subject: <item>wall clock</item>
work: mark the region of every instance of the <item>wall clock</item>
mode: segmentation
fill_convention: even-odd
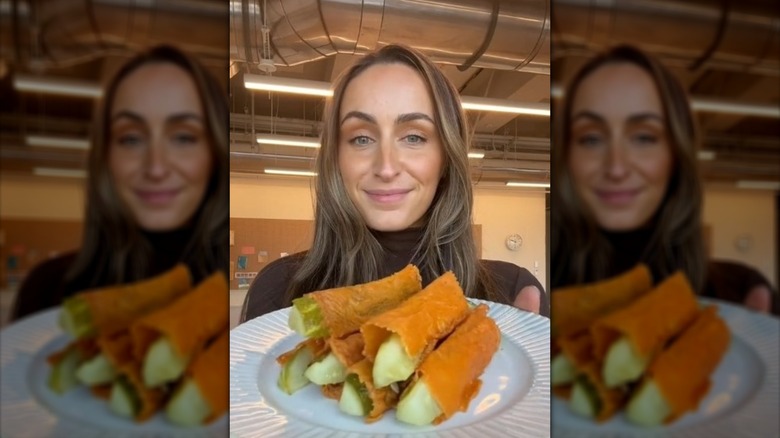
[[[506,246],[509,250],[514,251],[518,250],[522,245],[523,241],[522,237],[518,234],[512,234],[507,237],[505,242]]]

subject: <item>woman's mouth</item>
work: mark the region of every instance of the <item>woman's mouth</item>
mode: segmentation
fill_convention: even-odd
[[[392,189],[388,190],[365,190],[365,192],[372,201],[383,204],[388,204],[398,202],[404,199],[411,190],[409,189]]]
[[[153,206],[164,206],[173,201],[180,191],[177,189],[171,189],[169,190],[136,190],[136,194],[143,203]]]
[[[638,189],[626,189],[624,190],[597,190],[596,194],[602,203],[612,206],[624,206],[630,204],[641,191]]]

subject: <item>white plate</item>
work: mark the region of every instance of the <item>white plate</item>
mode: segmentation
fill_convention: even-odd
[[[94,397],[85,386],[74,389],[63,395],[59,395],[50,390],[47,385],[50,368],[46,360],[49,355],[67,345],[69,339],[57,325],[58,309],[53,309],[28,317],[0,331],[0,437],[5,438],[28,437],[64,437],[69,438],[110,437],[227,437],[228,420],[226,415],[204,428],[181,428],[167,422],[162,413],[157,414],[147,422],[139,424],[113,414],[105,401]]]
[[[549,395],[549,319],[501,304],[472,300],[487,303],[490,308],[488,315],[494,319],[502,332],[502,340],[498,351],[481,377],[483,382],[480,392],[471,402],[467,412],[457,414],[438,426],[415,427],[396,421],[394,411],[387,412],[380,421],[366,425],[361,418],[346,415],[339,411],[337,402],[324,398],[316,385],[310,385],[291,395],[284,394],[276,385],[280,369],[275,358],[292,348],[303,339],[287,327],[289,308],[258,317],[231,330],[230,349],[230,435],[240,438],[283,436],[287,437],[386,436],[398,437],[413,436],[460,437],[544,437],[550,434]]]
[[[780,322],[777,318],[758,314],[739,306],[716,300],[702,299],[703,303],[717,305],[732,334],[730,346],[712,377],[712,386],[697,411],[688,413],[670,425],[653,428],[641,428],[627,421],[621,412],[609,421],[600,425],[571,413],[564,400],[553,397],[553,436],[557,438],[622,437],[714,438],[718,437],[763,438],[780,436],[780,424],[778,417],[780,400],[779,369]]]

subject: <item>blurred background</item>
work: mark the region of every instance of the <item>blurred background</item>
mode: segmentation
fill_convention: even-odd
[[[780,78],[780,9],[776,0],[752,0],[736,2],[712,0],[621,0],[606,2],[575,0],[554,0],[552,19],[552,94],[554,98],[563,95],[566,83],[587,60],[607,48],[624,43],[636,46],[658,57],[679,79],[689,92],[704,142],[699,157],[705,183],[704,224],[711,257],[742,261],[758,269],[777,287],[780,273],[778,250],[780,246]]]
[[[228,7],[222,0],[153,1],[149,2],[46,0],[39,1],[3,0],[0,5],[0,179],[0,306],[3,323],[13,302],[15,290],[28,270],[39,262],[80,245],[84,210],[85,164],[93,128],[93,114],[102,93],[102,88],[122,64],[139,51],[154,45],[166,43],[178,46],[194,55],[228,88]]]

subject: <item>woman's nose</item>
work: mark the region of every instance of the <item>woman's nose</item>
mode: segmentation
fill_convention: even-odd
[[[629,158],[625,147],[617,142],[613,142],[609,148],[606,159],[606,174],[608,178],[615,180],[621,179],[628,175],[629,171]]]
[[[380,179],[389,180],[395,177],[399,172],[399,160],[397,148],[389,141],[382,140],[378,148],[376,148],[375,162],[374,163],[375,173]]]
[[[161,140],[151,143],[146,152],[144,171],[146,177],[150,179],[161,179],[166,177],[170,171],[169,160],[167,149]]]

